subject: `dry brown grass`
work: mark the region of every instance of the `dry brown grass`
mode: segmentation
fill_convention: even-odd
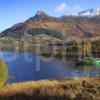
[[[69,98],[68,100],[97,100],[97,99],[100,100],[100,78],[83,78],[79,79],[64,79],[48,80],[43,80],[30,82],[26,82],[14,84],[7,84],[7,85],[0,89],[0,97],[8,97],[16,95],[24,94],[32,97],[33,95],[33,97],[37,95],[39,96],[46,97],[60,97],[58,98],[62,97],[62,99],[65,95],[65,98]]]

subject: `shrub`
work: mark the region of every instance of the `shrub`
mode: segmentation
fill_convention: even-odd
[[[8,69],[4,61],[0,59],[0,87],[4,85],[7,81],[8,77]]]

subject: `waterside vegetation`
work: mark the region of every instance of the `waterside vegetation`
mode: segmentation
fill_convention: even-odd
[[[83,78],[67,79],[61,79],[47,80],[43,80],[28,82],[9,84],[5,85],[4,87],[0,88],[0,100],[34,100],[32,99],[37,100],[66,100],[64,99],[71,100],[100,100],[100,78],[98,77],[94,77],[92,78]]]

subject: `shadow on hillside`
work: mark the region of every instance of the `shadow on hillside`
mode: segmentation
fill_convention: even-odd
[[[46,96],[32,95],[20,94],[16,94],[18,95],[15,95],[7,97],[0,97],[0,100],[67,100],[65,99],[70,100],[71,100],[71,99],[67,97],[53,96]]]
[[[19,94],[10,96],[0,97],[0,100],[93,100],[93,99],[89,97],[85,97],[78,95],[77,94],[76,98],[74,98],[74,99],[68,96],[41,96],[43,95],[40,96],[39,94],[29,95],[28,95],[24,93],[23,94]]]

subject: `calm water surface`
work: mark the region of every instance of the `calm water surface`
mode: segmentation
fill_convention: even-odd
[[[24,53],[8,52],[0,52],[0,58],[3,59],[4,59],[8,66],[9,72],[9,78],[8,82],[18,82],[27,81],[43,79],[61,78],[78,77],[83,77],[96,76],[100,76],[100,67],[98,66],[99,67],[95,67],[91,66],[93,67],[79,66],[75,66],[75,62],[72,60],[66,60],[66,62],[64,62],[61,60],[55,59],[47,60],[47,58],[44,58],[40,56],[33,53]]]

